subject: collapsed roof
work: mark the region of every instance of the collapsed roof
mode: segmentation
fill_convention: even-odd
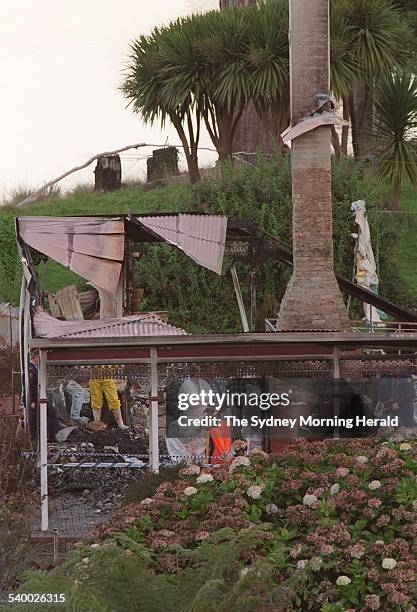
[[[167,242],[177,247],[198,264],[221,275],[227,229],[227,218],[219,215],[177,213],[161,215],[82,217],[21,217],[17,219],[17,233],[22,242],[67,267],[96,286],[111,292],[116,292],[118,286],[125,253],[125,237],[140,242]]]
[[[186,331],[170,324],[155,316],[144,314],[134,315],[117,319],[70,321],[64,321],[57,319],[42,311],[37,311],[34,316],[34,325],[36,336],[40,338],[80,338],[133,337],[168,336],[187,335]]]

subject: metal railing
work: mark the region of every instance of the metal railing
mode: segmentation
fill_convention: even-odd
[[[362,332],[377,333],[410,333],[417,332],[417,323],[411,322],[402,322],[388,321],[381,324],[371,323],[366,323],[363,321],[351,321],[351,328],[353,332],[357,332],[364,333]],[[274,318],[265,319],[265,332],[278,332],[277,323],[278,319]]]

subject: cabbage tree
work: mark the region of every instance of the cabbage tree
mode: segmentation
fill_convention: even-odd
[[[378,164],[377,169],[380,176],[389,182],[393,189],[392,200],[393,209],[399,209],[401,188],[404,179],[408,178],[413,184],[417,184],[417,78],[413,75],[404,71],[398,71],[393,73],[388,73],[378,80],[375,92],[374,131],[375,151],[378,156]]]
[[[200,180],[200,174],[198,162],[198,149],[200,137],[200,117],[196,109],[195,101],[192,92],[188,91],[186,96],[173,96],[167,86],[167,79],[166,75],[167,63],[164,56],[170,37],[169,27],[167,28],[155,28],[149,36],[142,35],[131,44],[129,59],[125,72],[125,77],[121,90],[135,113],[140,114],[144,121],[152,124],[157,122],[163,127],[168,120],[174,125],[182,144],[188,167],[190,183],[194,183]]]
[[[410,31],[401,11],[394,3],[387,0],[333,0],[333,8],[345,22],[346,28],[346,34],[352,41],[352,54],[356,67],[356,78],[352,79],[349,95],[349,110],[352,126],[352,138],[355,157],[360,158],[369,153],[371,148],[373,107],[374,97],[375,80],[395,67],[403,67],[410,59]]]

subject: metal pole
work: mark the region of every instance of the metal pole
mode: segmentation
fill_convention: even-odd
[[[15,388],[14,379],[15,373],[14,368],[12,365],[11,378],[11,382],[12,402],[12,413],[14,416],[16,407],[15,404]]]
[[[242,323],[243,331],[245,332],[249,332],[249,326],[247,317],[245,309],[241,292],[239,280],[237,274],[236,266],[237,265],[233,264],[230,269],[232,277],[235,292],[238,304],[240,314]]]
[[[158,398],[158,382],[157,359],[157,348],[151,348],[150,351],[151,377],[151,405],[149,445],[150,469],[155,473],[159,473],[159,421]]]
[[[256,254],[255,247],[252,248],[251,271],[250,275],[251,293],[251,331],[255,332],[256,328],[257,310],[257,275]]]
[[[48,498],[48,476],[47,453],[47,405],[46,382],[46,351],[41,349],[39,355],[40,360],[39,365],[39,392],[40,398],[39,402],[40,416],[40,429],[39,433],[40,439],[40,469],[41,491],[41,531],[48,531],[49,525]]]
[[[334,408],[334,417],[339,418],[340,414],[340,395],[339,397],[340,389],[340,353],[339,349],[335,347],[333,350],[333,369],[334,387],[336,392],[333,404]],[[334,436],[335,440],[340,438],[340,429],[338,425],[334,429]]]
[[[53,560],[54,562],[58,561],[59,553],[59,539],[58,528],[54,526],[53,531]]]

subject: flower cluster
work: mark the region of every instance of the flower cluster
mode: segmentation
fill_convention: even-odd
[[[240,467],[250,467],[251,463],[249,457],[245,456],[238,456],[232,461],[229,467],[229,472],[231,473],[236,469]]]
[[[196,481],[198,485],[199,484],[205,484],[209,482],[213,482],[214,479],[212,474],[208,473],[204,473],[199,476],[198,476]]]
[[[247,456],[239,456],[217,468],[209,471],[198,466],[188,466],[180,471],[180,478],[172,483],[162,483],[154,495],[132,506],[125,506],[120,512],[126,526],[137,525],[138,517],[153,525],[146,533],[145,542],[150,549],[157,552],[159,570],[176,572],[176,565],[165,551],[166,547],[177,543],[184,549],[193,549],[234,533],[245,533],[254,525],[269,525],[262,540],[258,535],[255,548],[241,550],[241,569],[254,568],[257,562],[266,562],[271,569],[275,585],[300,577],[302,571],[310,577],[298,594],[301,609],[322,610],[358,610],[411,611],[415,602],[414,585],[417,579],[417,444],[392,442],[385,444],[375,439],[314,442],[297,439],[282,455],[266,460],[268,455],[256,448]],[[112,522],[121,523],[117,515]]]
[[[232,444],[232,450],[237,451],[244,450],[246,449],[248,445],[246,441],[244,440],[234,440]]]

